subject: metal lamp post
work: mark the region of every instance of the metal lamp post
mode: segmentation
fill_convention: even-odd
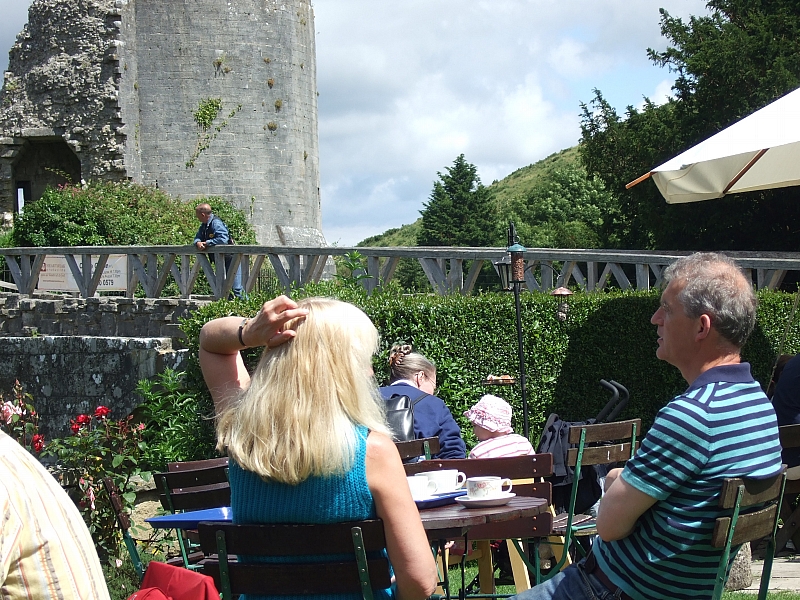
[[[500,261],[494,263],[496,269],[501,280],[501,287],[505,290],[513,290],[515,298],[516,320],[518,339],[518,344],[520,383],[523,411],[523,426],[525,439],[529,439],[529,421],[523,339],[521,316],[520,293],[521,285],[524,281],[524,253],[527,249],[519,243],[516,233],[514,223],[510,221],[508,231],[508,240],[507,255]]]

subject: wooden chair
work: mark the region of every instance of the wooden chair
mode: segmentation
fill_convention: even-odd
[[[414,459],[424,456],[425,460],[430,460],[432,456],[438,454],[440,450],[440,444],[438,436],[429,438],[424,438],[401,442],[394,442],[403,461]]]
[[[130,534],[130,518],[123,508],[120,490],[109,476],[102,480],[104,488],[110,499],[111,505],[118,525],[122,533],[124,543],[132,562],[140,583],[144,577],[145,569],[141,560],[135,541]]]
[[[783,524],[777,532],[775,553],[781,552],[785,547],[787,543],[791,538],[796,550],[800,550],[800,506],[793,511],[792,502],[800,492],[800,480],[791,479],[786,481],[784,496],[782,500],[781,517]],[[780,443],[783,449],[787,449],[800,447],[800,425],[788,425],[779,427]]]
[[[229,463],[229,457],[220,457],[218,458],[191,461],[171,462],[167,464],[167,468],[168,472],[183,472],[216,467],[227,467]]]
[[[391,587],[391,575],[388,559],[380,554],[386,545],[382,520],[370,520],[335,524],[272,524],[240,525],[217,523],[200,523],[198,528],[202,551],[208,555],[217,555],[202,561],[203,573],[213,577],[223,600],[231,600],[236,594],[285,595],[360,593],[365,600],[373,600],[373,591]],[[255,557],[296,557],[315,556],[314,562],[241,563],[231,559],[231,555],[245,555]],[[327,561],[316,559],[325,555],[336,556]]]
[[[189,464],[173,463],[174,471],[154,474],[155,480],[160,493],[159,498],[164,509],[172,513],[226,506],[230,506],[230,486],[228,480],[228,472],[227,459],[212,459],[208,461],[195,461]],[[202,557],[202,553],[195,551],[197,542],[193,537],[193,532],[177,530],[178,542],[184,566],[191,569],[197,568],[196,564]]]
[[[633,419],[624,421],[600,424],[572,426],[569,430],[568,442],[578,446],[568,450],[566,464],[574,469],[575,476],[572,483],[568,511],[555,516],[553,523],[553,534],[563,538],[563,550],[555,565],[545,579],[552,577],[569,564],[569,550],[577,536],[596,536],[596,521],[594,516],[575,513],[580,471],[583,466],[612,464],[626,461],[633,457],[639,445],[637,437],[641,432],[641,419]]]
[[[721,600],[727,577],[731,547],[768,538],[761,579],[758,600],[766,600],[776,544],[776,534],[786,480],[785,467],[780,473],[769,480],[745,478],[727,479],[723,482],[719,503],[720,508],[733,511],[731,515],[717,518],[712,537],[712,547],[724,549],[719,565],[712,600]],[[742,515],[740,510],[755,506],[762,506],[751,512]]]
[[[501,523],[492,523],[474,527],[469,531],[468,539],[476,542],[478,551],[465,557],[478,560],[481,595],[495,593],[493,565],[490,542],[494,540],[507,540],[515,584],[518,593],[530,588],[529,568],[538,572],[538,551],[535,557],[535,566],[529,565],[519,545],[512,540],[544,537],[551,533],[552,514],[547,513],[537,516]],[[469,477],[493,475],[512,479],[514,493],[521,496],[545,498],[549,504],[552,500],[552,485],[542,479],[551,475],[553,471],[553,457],[550,453],[503,458],[467,459],[448,459],[424,461],[404,465],[407,476],[427,471],[447,469],[457,469]]]

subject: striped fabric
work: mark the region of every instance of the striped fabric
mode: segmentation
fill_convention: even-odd
[[[627,463],[622,475],[626,482],[657,500],[656,504],[640,518],[633,533],[622,540],[610,542],[599,540],[594,546],[601,569],[616,584],[636,599],[693,599],[710,597],[722,549],[711,548],[710,541],[715,519],[722,514],[717,505],[722,479],[739,476],[770,477],[782,468],[776,417],[771,405],[758,384],[752,380],[748,363],[713,368],[702,374],[683,395],[677,397],[660,411],[635,457]]]
[[[470,453],[469,458],[491,458],[521,456],[534,454],[534,450],[529,440],[518,434],[508,434],[483,441],[476,445]]]
[[[76,507],[57,482],[35,458],[4,433],[0,431],[0,517],[2,521],[2,536],[0,540],[0,598],[18,600],[106,600],[109,595],[92,539]]]

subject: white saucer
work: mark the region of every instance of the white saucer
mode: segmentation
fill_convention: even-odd
[[[505,492],[499,495],[490,497],[471,499],[465,496],[458,497],[454,498],[457,502],[468,508],[480,508],[500,506],[508,503],[516,494],[509,492]]]
[[[433,493],[432,496],[442,496],[455,494],[462,493],[460,494],[465,494],[467,493],[465,489],[454,489],[452,490],[439,492],[439,491]]]

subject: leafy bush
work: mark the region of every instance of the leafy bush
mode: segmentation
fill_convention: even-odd
[[[154,471],[165,471],[168,462],[198,460],[209,458],[215,455],[213,451],[215,434],[213,424],[214,410],[208,394],[201,390],[185,388],[183,376],[169,368],[152,379],[139,380],[136,391],[145,401],[136,409],[137,416],[146,426],[143,437],[144,449],[142,464],[144,468]]]
[[[659,303],[659,291],[647,292],[576,293],[568,299],[568,318],[561,322],[555,313],[560,300],[547,294],[523,292],[521,299],[529,410],[532,438],[535,440],[550,412],[557,412],[564,420],[581,420],[596,415],[609,399],[608,393],[599,385],[599,379],[613,379],[628,387],[632,399],[620,418],[641,417],[649,427],[658,410],[687,386],[676,368],[655,358],[656,332],[649,320]],[[488,375],[517,374],[519,370],[514,300],[512,294],[488,293],[471,296],[403,295],[390,286],[369,296],[356,287],[334,282],[306,286],[292,296],[327,295],[357,304],[369,315],[381,334],[381,346],[373,365],[379,385],[388,381],[388,350],[394,342],[409,342],[438,366],[439,393],[461,426],[468,445],[474,444],[470,427],[463,415],[484,393],[494,393],[507,399],[515,409],[514,422],[516,431],[522,431],[522,412],[519,386],[485,386],[480,383]],[[757,328],[742,354],[752,365],[754,375],[765,387],[792,308],[792,296],[781,292],[761,291]],[[199,330],[207,320],[234,313],[252,317],[269,296],[253,295],[246,303],[215,302],[197,311],[182,323],[192,355],[189,367],[189,384],[205,391],[196,358]],[[800,314],[790,328],[784,353],[800,352]],[[247,350],[244,360],[250,369],[256,365],[261,349]]]
[[[111,409],[99,405],[92,414],[81,414],[71,421],[72,436],[61,439],[54,439],[46,447],[42,455],[57,457],[57,464],[51,470],[78,507],[91,534],[101,560],[118,556],[120,551],[120,536],[111,502],[103,487],[102,480],[110,476],[122,493],[123,508],[130,510],[136,501],[131,477],[139,475],[148,480],[150,474],[141,470],[140,461],[144,446],[142,441],[144,425],[134,423],[132,415],[118,421],[108,418]]]
[[[185,245],[191,243],[199,226],[194,213],[194,207],[201,202],[209,203],[216,214],[225,221],[237,243],[255,243],[255,234],[243,213],[219,197],[202,198],[188,202],[182,202],[157,189],[130,183],[93,182],[83,186],[68,185],[58,188],[48,188],[39,200],[26,206],[24,213],[16,218],[13,233],[14,244],[18,246],[38,246],[165,245]]]

